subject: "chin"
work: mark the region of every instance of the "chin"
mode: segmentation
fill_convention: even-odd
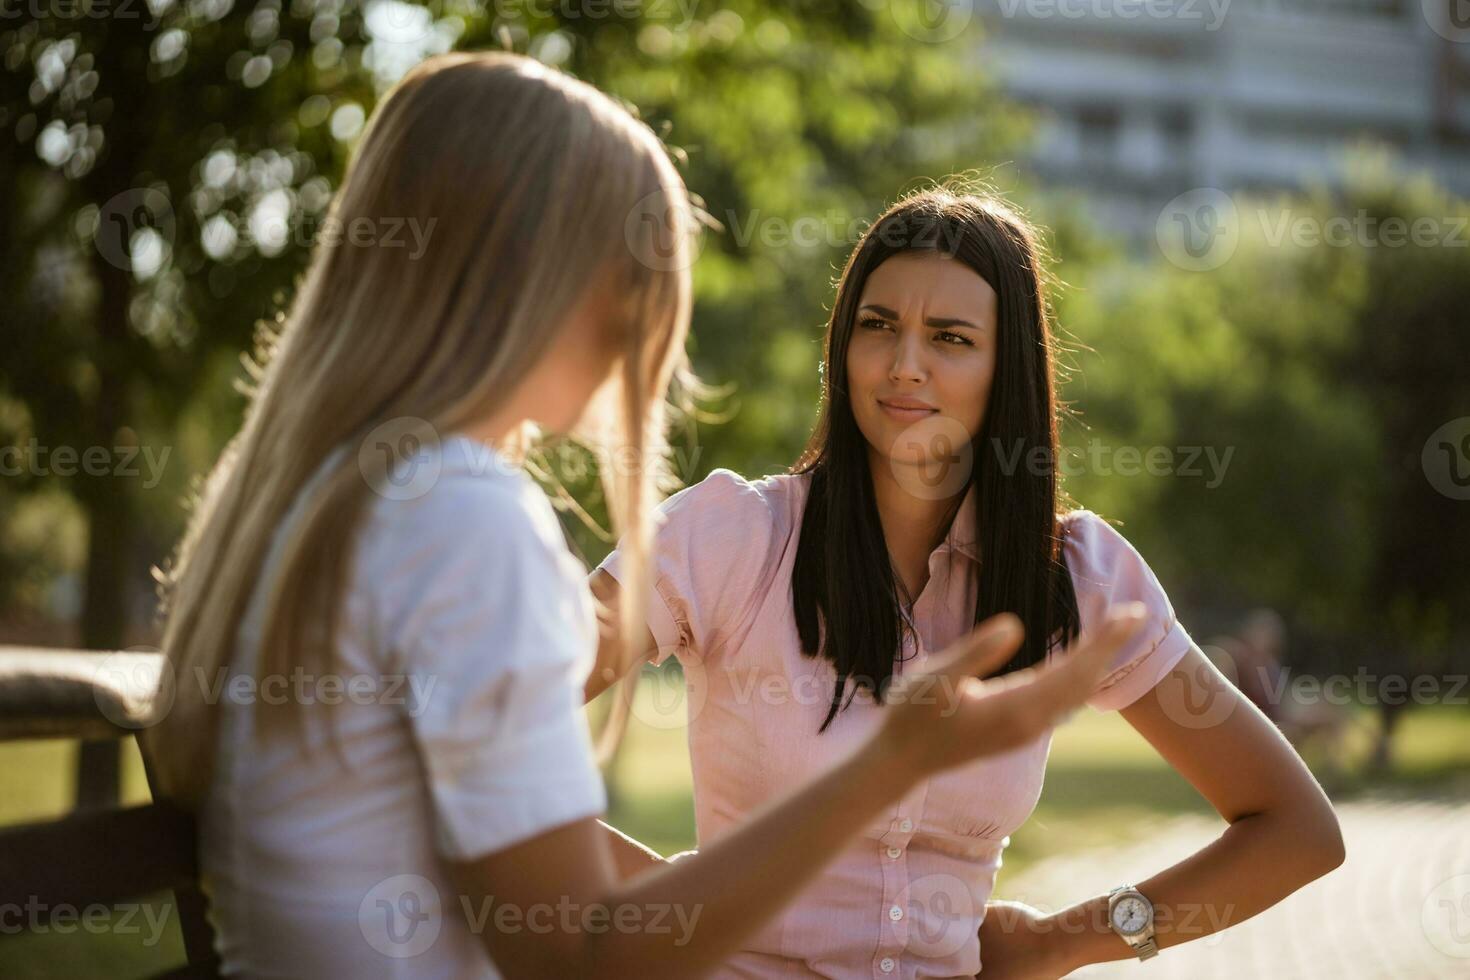
[[[935,458],[912,444],[895,445],[889,450],[885,452],[880,451],[879,455],[892,465],[913,468],[923,468],[935,464]]]
[[[874,462],[888,467],[900,486],[925,499],[945,499],[963,490],[968,484],[973,468],[973,450],[970,433],[955,419],[936,416],[932,420],[905,426],[886,419],[877,426],[860,425]]]

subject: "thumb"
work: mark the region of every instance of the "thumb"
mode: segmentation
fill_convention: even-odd
[[[946,677],[956,682],[966,677],[987,676],[1003,667],[1014,655],[1024,636],[1024,628],[1018,617],[1007,612],[989,617],[966,636],[954,642],[941,653],[938,665],[929,672],[934,675]]]

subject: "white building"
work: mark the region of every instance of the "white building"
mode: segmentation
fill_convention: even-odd
[[[1139,241],[1151,236],[1161,208],[1178,194],[1198,187],[1234,191],[1297,187],[1340,179],[1345,153],[1365,138],[1390,146],[1408,170],[1429,170],[1441,184],[1470,196],[1470,0],[1072,0],[976,0],[975,9],[986,29],[976,57],[1010,97],[1030,106],[1039,117],[1038,139],[1022,162],[1024,175],[1043,185],[1076,189],[1087,199],[1095,218]]]

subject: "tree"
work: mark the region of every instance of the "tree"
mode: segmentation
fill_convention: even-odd
[[[140,553],[135,539],[140,493],[113,465],[129,446],[169,446],[180,414],[217,352],[245,348],[256,319],[268,314],[303,263],[307,249],[300,233],[325,204],[346,149],[324,123],[361,117],[352,107],[372,95],[358,46],[350,51],[339,39],[362,30],[355,16],[285,14],[268,2],[249,10],[224,2],[164,6],[156,18],[147,6],[83,1],[38,18],[8,1],[0,41],[5,57],[0,119],[15,139],[0,141],[4,235],[2,306],[6,343],[0,388],[12,441],[83,456],[96,446],[107,453],[109,465],[75,468],[36,459],[12,490],[20,493],[58,483],[79,503],[88,531],[78,640],[86,647],[117,647],[128,641],[131,603],[157,554]],[[83,805],[115,794],[116,755],[105,746],[83,749]]]
[[[1239,242],[1208,269],[1183,269],[1159,259],[1100,270],[1064,299],[1062,322],[1093,349],[1075,357],[1081,374],[1065,391],[1082,412],[1067,434],[1081,461],[1093,439],[1105,447],[1163,448],[1171,461],[1160,473],[1122,472],[1116,460],[1073,477],[1067,486],[1090,506],[1129,521],[1126,531],[1180,596],[1205,609],[1271,605],[1326,641],[1295,664],[1334,672],[1363,668],[1374,683],[1365,691],[1383,722],[1376,760],[1386,765],[1394,726],[1413,697],[1399,697],[1390,676],[1430,678],[1470,670],[1466,624],[1455,616],[1470,585],[1464,554],[1470,546],[1469,491],[1456,483],[1470,483],[1470,389],[1463,379],[1470,352],[1463,311],[1470,303],[1468,203],[1394,172],[1382,158],[1364,157],[1342,188],[1267,200],[1240,196],[1228,208]],[[1227,465],[1213,468],[1203,452],[1186,473],[1184,449],[1212,450]]]
[[[686,178],[726,230],[709,236],[697,272],[695,360],[715,380],[740,379],[740,425],[707,432],[707,445],[687,444],[683,477],[694,479],[721,457],[767,466],[788,463],[811,422],[817,389],[816,344],[830,277],[867,220],[913,176],[977,167],[1014,142],[1019,123],[968,59],[974,26],[925,22],[917,5],[856,6],[841,2],[627,3],[403,3],[392,0],[195,0],[149,5],[127,0],[59,0],[40,17],[36,0],[2,0],[0,122],[12,139],[0,138],[4,359],[0,366],[0,428],[11,442],[52,447],[179,446],[188,459],[148,494],[114,474],[39,472],[6,483],[6,495],[58,489],[77,502],[87,530],[80,643],[110,648],[128,642],[133,601],[180,528],[178,499],[238,423],[241,402],[222,393],[257,322],[283,310],[362,119],[381,90],[429,52],[508,45],[558,65],[633,103],[687,155]],[[99,799],[115,781],[94,750],[83,767],[99,766]],[[581,533],[589,551],[605,545]]]

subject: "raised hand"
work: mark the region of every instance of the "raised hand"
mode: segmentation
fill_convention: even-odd
[[[988,619],[967,636],[936,655],[933,667],[896,678],[888,691],[885,723],[877,739],[922,771],[935,772],[1030,743],[1077,709],[1095,690],[1121,644],[1140,626],[1146,614],[1141,602],[1114,606],[1100,625],[1046,663],[990,679],[979,679],[1009,662],[1022,641],[1023,629],[1019,618],[1006,612]]]

